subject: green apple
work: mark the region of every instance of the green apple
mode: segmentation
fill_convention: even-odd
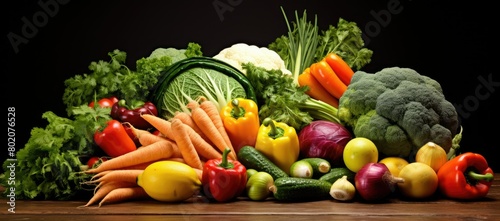
[[[358,172],[365,164],[370,163],[378,163],[378,150],[375,144],[370,140],[366,138],[362,137],[357,137],[350,140],[346,145],[343,152],[343,159],[345,164],[348,169],[354,172]]]

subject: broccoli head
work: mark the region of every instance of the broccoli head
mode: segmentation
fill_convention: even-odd
[[[421,146],[431,141],[439,145],[448,152],[452,145],[452,140],[460,126],[456,109],[450,102],[446,100],[441,87],[439,83],[429,77],[421,75],[414,70],[409,68],[389,67],[373,74],[359,71],[354,74],[350,84],[339,101],[339,118],[344,125],[351,128],[355,137],[364,137],[373,141],[382,155],[387,156],[411,157]]]

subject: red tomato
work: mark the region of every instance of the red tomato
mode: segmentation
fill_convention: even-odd
[[[112,101],[113,104],[118,102],[119,100],[117,97],[113,96],[108,98],[108,99]]]
[[[103,108],[106,107],[112,108],[110,107],[112,107],[114,103],[118,102],[118,100],[117,98],[113,96],[114,97],[104,98],[103,98],[99,100],[98,101],[99,106]],[[89,103],[89,107],[94,107],[94,101],[93,101]]]
[[[91,157],[87,162],[87,166],[90,168],[91,168],[95,165],[94,164],[100,161],[103,162],[107,160],[107,158],[100,157],[94,156],[95,157]]]

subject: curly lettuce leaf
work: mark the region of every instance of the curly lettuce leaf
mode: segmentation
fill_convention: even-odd
[[[253,87],[256,92],[257,98],[259,102],[259,118],[262,120],[269,117],[276,121],[285,123],[297,129],[297,130],[310,123],[313,119],[308,111],[304,110],[305,105],[310,98],[305,92],[309,88],[305,87],[298,87],[293,84],[293,79],[290,75],[286,75],[280,70],[268,70],[258,67],[251,63],[245,63],[241,65],[247,72],[247,76]]]
[[[36,127],[32,129],[30,138],[24,147],[17,152],[15,161],[7,160],[3,163],[4,173],[0,177],[1,184],[6,187],[4,195],[12,194],[9,187],[15,188],[14,192],[16,199],[42,199],[65,200],[73,198],[82,189],[81,182],[89,178],[89,177],[80,172],[81,163],[79,158],[80,154],[78,150],[73,149],[75,142],[79,143],[77,134],[77,130],[74,126],[74,122],[70,119],[58,116],[52,112],[48,111],[41,116],[48,121],[48,125],[44,128]],[[15,166],[15,179],[11,179],[10,167]]]
[[[373,52],[370,49],[364,48],[364,41],[362,38],[362,32],[355,22],[350,22],[343,19],[340,17],[336,27],[334,25],[330,25],[328,29],[321,32],[318,50],[316,51],[315,60],[318,61],[325,57],[327,54],[332,52],[337,54],[341,57],[348,63],[350,67],[356,70],[360,70],[364,66],[370,63]]]

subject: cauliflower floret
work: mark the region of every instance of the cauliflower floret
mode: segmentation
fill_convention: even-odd
[[[441,146],[448,152],[452,145],[452,139],[457,134],[459,126],[458,115],[454,106],[446,99],[438,82],[411,69],[407,68],[392,67],[384,69],[374,74],[359,71],[355,73],[349,86],[339,101],[339,119],[347,126],[351,127],[355,136],[366,137],[374,142],[382,155],[391,156],[409,157],[427,142],[431,141]]]
[[[253,63],[255,66],[264,68],[267,70],[274,70],[279,69],[285,74],[291,74],[291,72],[286,68],[283,60],[275,51],[271,50],[266,47],[258,47],[254,45],[250,45],[243,43],[236,43],[230,47],[222,50],[216,55],[212,58],[215,58],[221,60],[231,65],[239,70],[246,75],[246,70],[242,69],[242,64],[247,63]]]

